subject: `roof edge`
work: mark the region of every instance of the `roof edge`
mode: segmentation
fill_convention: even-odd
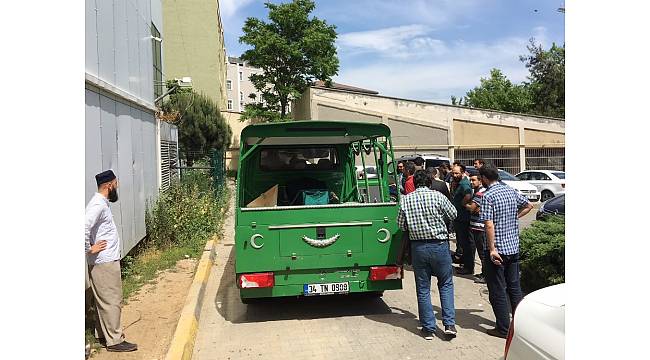
[[[431,105],[436,105],[456,108],[470,110],[486,111],[487,112],[514,115],[531,117],[543,119],[562,121],[565,122],[565,118],[557,118],[539,115],[520,113],[501,111],[496,110],[462,106],[418,100],[394,97],[382,95],[365,93],[339,89],[313,86],[310,86],[311,88],[339,92],[357,94],[373,97],[384,98],[394,100],[406,101],[411,102],[424,104]]]

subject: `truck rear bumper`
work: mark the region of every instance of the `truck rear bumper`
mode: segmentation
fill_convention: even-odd
[[[273,287],[261,288],[240,288],[240,298],[247,298],[274,297],[291,296],[305,296],[304,290],[306,284],[348,283],[348,293],[378,292],[388,290],[402,289],[402,279],[379,280],[375,281],[369,280],[370,270],[367,266],[366,268],[344,269],[331,269],[319,272],[300,270],[274,272],[274,277],[275,283]],[[239,284],[239,274],[237,274],[237,284]],[[311,296],[327,296],[325,295],[308,295]]]

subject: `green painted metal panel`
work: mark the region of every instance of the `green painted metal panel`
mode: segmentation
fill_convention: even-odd
[[[361,227],[313,227],[309,228],[278,230],[274,230],[281,232],[280,237],[280,256],[303,255],[313,255],[342,254],[363,252],[363,241]],[[321,228],[325,238],[319,241],[333,241],[332,244],[321,248],[311,245],[304,239],[307,238],[318,241],[318,232]]]
[[[240,158],[237,186],[235,249],[236,255],[235,270],[237,274],[274,271],[276,284],[272,289],[241,289],[241,297],[256,297],[301,295],[305,283],[339,282],[343,278],[349,279],[351,292],[376,291],[401,288],[401,280],[368,282],[369,267],[395,264],[401,241],[401,233],[396,222],[399,206],[398,202],[390,202],[386,166],[380,166],[381,179],[368,179],[368,185],[380,187],[380,203],[361,203],[359,184],[356,178],[354,143],[358,146],[360,141],[372,146],[382,164],[386,164],[388,158],[394,158],[390,142],[390,129],[382,124],[351,123],[336,121],[298,121],[287,123],[261,124],[248,126],[242,132],[242,153],[247,155]],[[305,178],[311,179],[325,185],[320,187],[336,194],[340,201],[325,205],[293,206],[284,203],[264,208],[246,208],[247,204],[277,184],[280,194],[294,183]],[[270,154],[268,149],[296,149],[310,144],[319,149],[326,148],[336,152],[336,162],[326,169],[274,170],[261,166],[261,153]]]

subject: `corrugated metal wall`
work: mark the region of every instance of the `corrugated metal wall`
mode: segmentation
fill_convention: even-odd
[[[159,132],[154,115],[153,59],[151,29],[152,22],[164,36],[162,22],[162,8],[160,0],[85,0],[85,7],[86,137],[85,151],[86,159],[86,202],[96,191],[94,175],[103,170],[113,169],[119,178],[119,201],[110,206],[122,240],[122,256],[126,255],[145,235],[145,214],[147,202],[155,199],[158,193],[160,168],[158,142]],[[172,129],[167,127],[162,130],[170,134]]]
[[[90,89],[86,89],[86,182],[85,197],[87,203],[96,191],[95,174],[107,169],[113,169],[119,179],[119,201],[110,205],[122,242],[122,256],[126,255],[146,234],[144,219],[147,201],[152,201],[157,197],[159,165],[157,159],[156,139],[157,135],[154,115],[149,112],[105,94],[100,94]]]

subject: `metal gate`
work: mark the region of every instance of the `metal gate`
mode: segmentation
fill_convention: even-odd
[[[195,152],[192,154],[195,159],[192,166],[185,166],[184,161],[180,162],[184,165],[178,166],[172,167],[179,170],[181,180],[188,171],[206,171],[212,179],[214,189],[217,190],[221,188],[224,184],[226,175],[226,151],[222,149],[211,149],[208,153],[198,152],[200,153]]]

